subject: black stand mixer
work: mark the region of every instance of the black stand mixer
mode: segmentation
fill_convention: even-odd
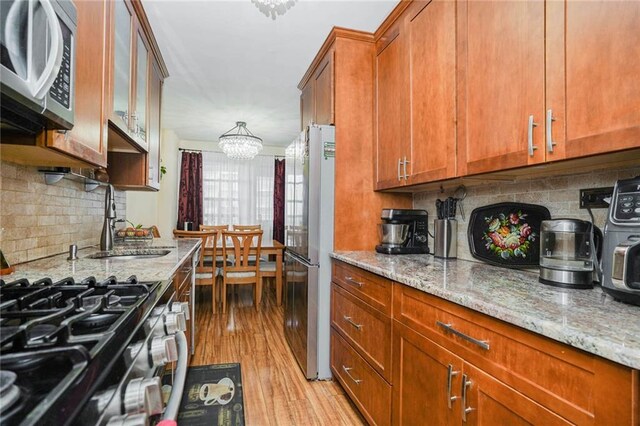
[[[381,243],[375,247],[377,253],[390,254],[429,254],[428,239],[428,213],[424,210],[402,209],[383,209],[381,217],[383,223],[378,225],[379,235]]]

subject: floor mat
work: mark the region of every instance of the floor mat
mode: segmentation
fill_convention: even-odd
[[[189,367],[187,375],[185,388],[178,416],[178,426],[241,426],[245,424],[240,364],[236,363]]]

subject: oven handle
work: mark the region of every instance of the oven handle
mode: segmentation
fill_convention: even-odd
[[[53,84],[58,74],[61,65],[64,47],[64,42],[57,15],[54,10],[49,0],[39,0],[47,17],[51,32],[51,52],[49,56],[44,70],[42,74],[35,83],[35,92],[32,94],[38,99],[44,99],[47,93]]]
[[[173,383],[172,391],[163,416],[163,420],[171,420],[176,421],[185,385],[187,372],[189,355],[188,357],[187,339],[184,332],[180,331],[175,334],[178,348],[178,358]]]

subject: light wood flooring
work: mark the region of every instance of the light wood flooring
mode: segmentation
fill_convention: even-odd
[[[237,362],[241,364],[246,422],[247,426],[260,425],[361,425],[366,424],[336,381],[306,381],[286,341],[283,331],[283,307],[276,307],[274,286],[271,282],[265,286],[261,307],[257,312],[253,304],[251,286],[239,286],[235,295],[230,288],[226,314],[211,312],[210,292],[209,288],[197,288],[196,293],[197,325],[198,329],[195,354],[192,359],[192,365]]]

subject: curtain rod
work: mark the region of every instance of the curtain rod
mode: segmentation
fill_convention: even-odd
[[[209,150],[189,149],[187,148],[178,148],[179,151],[190,152],[208,152],[219,153],[223,153],[219,151]],[[278,155],[261,154],[256,155],[259,156],[272,157],[280,159],[284,159],[287,157]]]

